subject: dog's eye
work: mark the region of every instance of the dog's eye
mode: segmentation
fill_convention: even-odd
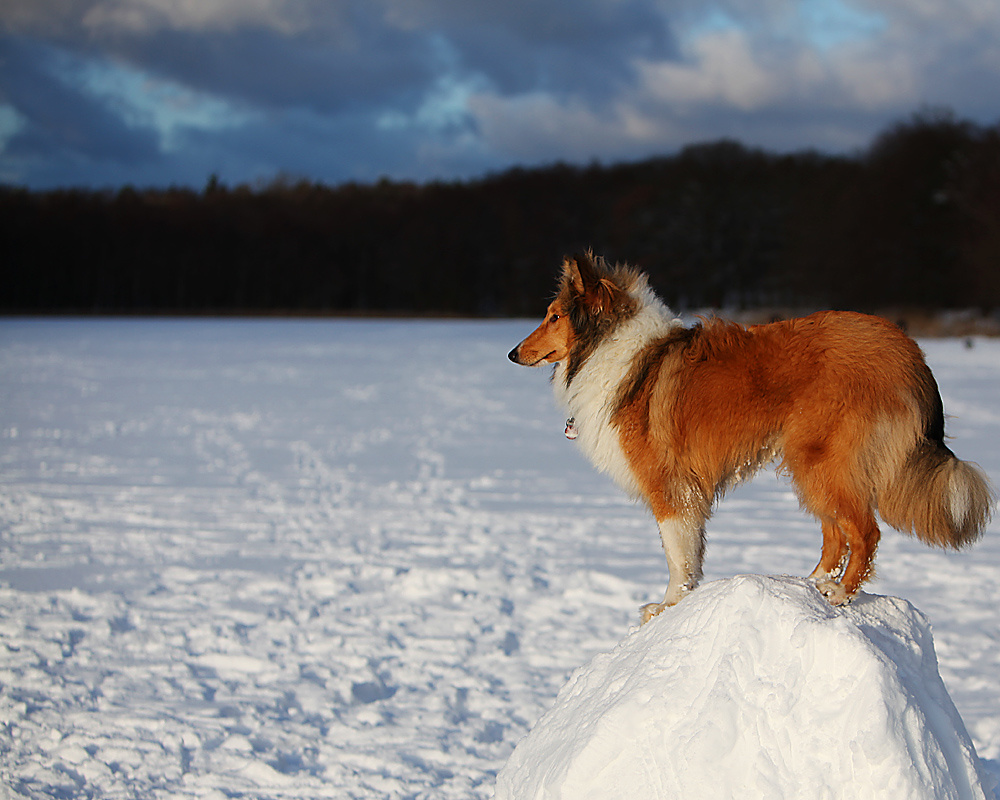
[[[559,320],[561,315],[557,314],[552,314],[549,320],[549,321],[553,323]]]

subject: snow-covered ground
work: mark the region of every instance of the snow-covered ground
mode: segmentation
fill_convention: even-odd
[[[511,366],[505,353],[531,329],[533,322],[6,320],[0,326],[0,781],[17,796],[78,798],[269,797],[488,798],[500,767],[576,668],[617,644],[637,621],[638,605],[662,597],[667,570],[652,520],[588,465],[564,437],[545,373]],[[1000,527],[996,520],[975,550],[941,552],[886,530],[869,592],[903,597],[929,617],[943,680],[987,768],[1000,775]],[[706,580],[746,573],[805,575],[819,558],[819,526],[800,512],[788,484],[767,472],[727,497],[710,523]],[[1000,479],[1000,340],[978,339],[970,350],[959,339],[922,342],[940,383],[955,451]]]
[[[995,779],[984,769],[938,671],[927,618],[901,599],[862,593],[846,608],[833,608],[806,577],[743,575],[709,582],[625,638],[611,653],[601,653],[575,673],[498,774],[495,800],[724,799],[743,797],[776,800],[993,800]]]

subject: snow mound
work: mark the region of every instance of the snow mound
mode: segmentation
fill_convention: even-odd
[[[807,581],[791,578],[743,576],[707,584],[624,639],[612,652],[599,655],[574,673],[550,709],[519,744],[497,777],[496,800],[760,797],[801,800],[993,798],[992,785],[939,674],[928,620],[904,599],[861,594],[849,607],[834,610]]]

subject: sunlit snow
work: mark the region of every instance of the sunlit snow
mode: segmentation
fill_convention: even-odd
[[[29,797],[489,798],[498,772],[574,670],[617,645],[637,623],[638,605],[662,597],[667,570],[653,521],[587,464],[566,437],[544,372],[516,368],[505,357],[533,322],[66,320],[0,320],[0,784]],[[987,770],[1000,774],[1000,529],[995,521],[980,544],[966,553],[941,552],[887,529],[869,593],[904,598],[930,620],[942,679]],[[725,499],[709,526],[706,581],[742,574],[805,576],[819,558],[819,526],[800,511],[788,483],[767,472]],[[944,397],[952,449],[1000,477],[1000,341],[923,341]]]

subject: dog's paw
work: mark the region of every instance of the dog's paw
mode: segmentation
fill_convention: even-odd
[[[845,588],[839,583],[829,578],[825,578],[820,580],[816,581],[816,587],[825,598],[834,606],[841,606],[849,604],[852,600],[853,596],[848,594]]]
[[[643,625],[655,616],[662,612],[662,611],[669,606],[665,603],[650,603],[640,607],[640,624]]]
[[[675,583],[670,583],[663,602],[659,603],[650,603],[645,605],[640,608],[640,614],[641,624],[644,624],[667,608],[676,605],[695,589],[697,585],[697,579],[692,579],[677,589]]]

